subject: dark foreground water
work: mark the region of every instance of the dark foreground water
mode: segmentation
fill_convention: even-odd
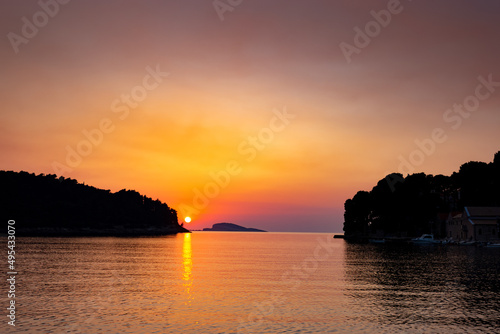
[[[402,246],[380,245],[352,245],[326,234],[196,232],[161,238],[17,238],[16,327],[9,326],[6,310],[9,301],[3,292],[3,318],[0,333],[305,333],[500,333],[500,249],[476,248],[472,246],[410,245]]]

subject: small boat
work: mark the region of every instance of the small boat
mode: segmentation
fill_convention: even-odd
[[[477,243],[474,241],[461,241],[457,244],[462,245],[474,245]]]
[[[485,247],[492,248],[500,248],[500,243],[489,243],[485,245]]]
[[[368,239],[369,243],[375,243],[377,244],[384,243],[387,241],[384,239],[369,239],[369,241]]]
[[[421,244],[432,244],[441,243],[441,241],[437,240],[435,240],[433,234],[423,234],[423,235],[417,238],[412,239],[411,241],[412,243]]]

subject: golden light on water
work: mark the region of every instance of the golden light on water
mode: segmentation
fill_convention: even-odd
[[[187,299],[186,303],[189,304],[192,298],[191,289],[193,283],[192,274],[192,268],[193,264],[192,259],[191,234],[191,233],[184,233],[182,257],[183,261],[182,268],[183,268],[182,275],[183,285],[184,289]]]
[[[186,281],[191,280],[192,270],[192,257],[191,238],[191,234],[189,233],[185,233],[184,235],[183,246],[183,280]]]

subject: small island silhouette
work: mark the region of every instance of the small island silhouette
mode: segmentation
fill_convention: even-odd
[[[16,233],[20,236],[142,236],[163,235],[188,232],[178,221],[177,212],[166,204],[142,195],[136,191],[124,189],[114,193],[109,190],[100,189],[80,183],[73,179],[42,174],[38,175],[26,172],[0,171],[0,201],[5,217],[16,221]]]
[[[234,224],[230,223],[215,223],[217,224],[213,224],[212,228],[204,228],[203,231],[233,231],[252,232],[268,232],[263,230],[253,228],[249,228]]]

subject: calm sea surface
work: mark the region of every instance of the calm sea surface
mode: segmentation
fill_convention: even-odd
[[[298,333],[500,333],[500,249],[478,248],[472,246],[410,245],[353,245],[325,234],[210,232],[197,232],[175,236],[152,238],[17,238],[16,327],[8,326],[5,314],[8,301],[3,295],[3,322],[0,326],[1,333]]]

